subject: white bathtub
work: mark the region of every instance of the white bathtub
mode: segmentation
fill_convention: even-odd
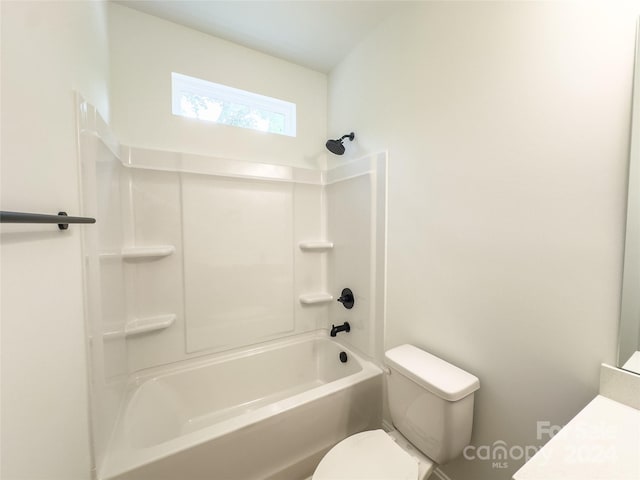
[[[376,365],[359,357],[330,339],[323,333],[275,342],[247,350],[193,361],[170,369],[156,370],[137,377],[131,386],[103,466],[98,478],[124,480],[169,480],[280,479],[293,480],[310,475],[322,455],[337,442],[356,432],[380,427],[382,404],[382,372]],[[347,352],[348,361],[342,364],[338,358],[341,351]]]

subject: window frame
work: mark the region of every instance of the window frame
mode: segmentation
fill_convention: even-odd
[[[258,110],[264,110],[284,116],[284,132],[272,132],[214,121],[216,123],[268,133],[296,137],[296,104],[291,102],[239,89],[178,73],[172,71],[171,75],[172,83],[172,114],[187,118],[193,118],[182,113],[181,102],[182,93],[194,94],[214,100],[221,100],[249,107]]]

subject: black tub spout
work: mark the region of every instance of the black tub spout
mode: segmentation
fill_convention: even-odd
[[[342,332],[350,332],[350,325],[348,322],[344,322],[344,324],[338,326],[332,325],[332,328],[330,334],[331,337],[336,337],[337,333]]]

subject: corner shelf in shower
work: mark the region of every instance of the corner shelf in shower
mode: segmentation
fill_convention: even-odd
[[[327,293],[311,293],[309,294],[304,294],[299,296],[299,302],[305,305],[309,305],[327,303],[331,302],[335,298],[331,294]]]
[[[325,241],[309,241],[307,242],[299,242],[299,248],[303,251],[325,251],[333,249],[334,245],[333,242]]]
[[[164,329],[168,328],[170,326],[176,321],[176,314],[166,314],[150,317],[136,318],[128,322],[125,326],[125,336],[127,337]]]

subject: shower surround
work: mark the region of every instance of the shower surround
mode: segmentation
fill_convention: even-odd
[[[341,344],[354,355],[354,361],[370,374],[364,385],[345,397],[382,388],[376,373],[364,367],[381,359],[384,303],[386,153],[370,155],[329,170],[316,170],[120,146],[92,106],[78,99],[80,155],[82,167],[83,213],[98,218],[98,229],[85,231],[87,336],[91,361],[92,419],[95,462],[99,479],[114,469],[108,462],[124,447],[115,425],[143,425],[132,420],[130,401],[137,388],[152,392],[144,383],[167,375],[178,366],[184,373],[206,361],[215,363],[231,353],[239,358],[253,355],[257,349],[311,336],[313,345],[328,336],[331,325],[349,322],[352,331],[340,334],[326,349],[310,348],[318,357],[308,363],[310,370]],[[231,378],[233,371],[214,378],[230,378],[226,383],[214,381],[212,394],[228,395],[230,390],[243,388],[266,374],[256,367]],[[374,427],[380,420],[377,406],[363,422],[337,425],[324,448],[356,430]],[[345,286],[355,292],[355,308],[348,310],[336,301]],[[292,452],[303,470],[317,451]],[[290,459],[276,459],[270,471],[292,467]],[[165,444],[156,460],[175,453]],[[320,399],[327,395],[315,387],[309,390]],[[274,416],[283,413],[279,408],[270,408]],[[373,405],[383,396],[379,390]]]

